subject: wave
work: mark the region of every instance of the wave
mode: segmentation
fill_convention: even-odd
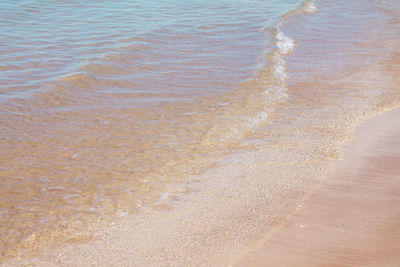
[[[314,13],[318,10],[314,3],[311,1],[306,1],[303,3],[302,10],[305,12],[310,14]]]
[[[34,147],[29,152],[29,144],[24,149],[24,155],[34,155],[42,153],[41,161],[64,163],[68,166],[68,173],[58,172],[59,166],[47,166],[43,171],[43,176],[49,176],[49,172],[54,171],[54,180],[44,182],[44,191],[37,190],[37,198],[43,197],[43,193],[54,194],[54,213],[59,216],[58,223],[72,226],[67,231],[79,233],[81,225],[109,224],[114,215],[123,216],[140,212],[141,206],[149,206],[160,198],[167,198],[165,191],[166,185],[180,183],[191,174],[196,174],[213,165],[212,160],[234,149],[238,141],[259,124],[266,121],[274,112],[277,105],[283,102],[288,98],[286,62],[284,58],[295,50],[296,41],[284,33],[280,28],[284,20],[284,15],[271,35],[274,39],[273,48],[267,56],[267,64],[253,77],[243,82],[234,90],[210,97],[200,97],[192,101],[180,101],[175,105],[162,105],[144,109],[132,107],[130,100],[137,99],[138,95],[131,97],[124,91],[118,95],[119,88],[128,89],[135,88],[135,82],[128,78],[122,81],[120,76],[138,68],[131,62],[139,57],[136,46],[125,46],[115,53],[109,53],[90,62],[82,62],[76,72],[60,77],[48,87],[48,91],[37,94],[31,105],[40,105],[46,113],[53,106],[57,108],[58,113],[47,118],[47,125],[65,125],[59,128],[40,127],[40,123],[29,125],[28,121],[23,125],[24,129],[31,127],[32,132],[44,132],[52,146],[41,146],[42,151],[38,153]],[[28,249],[41,246],[37,240],[54,238],[54,244],[73,235],[67,235],[55,225],[48,228],[44,226],[25,243]],[[73,185],[84,185],[87,196],[80,193],[81,189],[65,187],[70,191],[62,195],[60,184],[68,184],[71,180]],[[316,9],[308,2],[299,7],[296,12],[313,13]],[[118,102],[119,106],[107,105],[117,97],[127,102]],[[112,88],[110,95],[99,92],[105,88]],[[98,219],[95,210],[100,210],[104,217]],[[73,217],[78,218],[74,224],[69,223]],[[119,79],[113,79],[112,74],[116,74]],[[154,76],[149,81],[155,80],[160,77]],[[56,136],[58,140],[51,140],[51,136]],[[48,210],[42,210],[45,218]],[[89,217],[86,211],[94,211]],[[21,244],[13,244],[18,248]],[[80,177],[84,172],[86,177]],[[76,212],[75,207],[81,208]]]
[[[276,101],[282,101],[288,97],[286,83],[286,81],[289,77],[286,70],[286,63],[283,57],[293,52],[296,44],[294,39],[289,37],[282,32],[281,27],[284,23],[287,18],[293,15],[300,13],[313,14],[318,10],[314,3],[311,1],[307,0],[300,5],[297,9],[293,10],[282,16],[280,20],[275,27],[274,34],[276,46],[276,50],[272,52],[272,56],[271,65],[273,72],[272,78],[274,82],[273,86],[267,90],[267,92],[272,91],[278,92]]]

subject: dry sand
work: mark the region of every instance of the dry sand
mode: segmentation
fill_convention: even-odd
[[[400,109],[382,114],[364,123],[357,129],[355,138],[344,146],[344,155],[343,159],[335,163],[334,169],[322,184],[320,188],[307,200],[299,211],[282,230],[278,231],[258,248],[251,252],[240,261],[236,266],[400,266]]]

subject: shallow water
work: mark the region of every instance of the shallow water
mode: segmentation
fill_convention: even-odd
[[[7,244],[2,252],[4,258],[62,243],[83,240],[101,225],[112,223],[116,217],[125,217],[148,209],[154,201],[171,201],[170,185],[193,181],[200,183],[199,196],[193,193],[191,207],[203,210],[206,215],[186,216],[185,210],[175,209],[169,213],[154,214],[135,229],[135,252],[147,247],[162,260],[153,264],[193,264],[197,262],[222,263],[249,244],[249,237],[268,232],[292,210],[295,205],[320,182],[329,169],[331,161],[340,157],[339,145],[350,137],[354,127],[368,117],[398,105],[400,101],[395,79],[398,58],[399,8],[395,1],[320,1],[303,5],[298,1],[245,1],[209,3],[197,2],[136,3],[122,2],[120,6],[104,3],[85,6],[73,1],[43,3],[44,8],[39,10],[34,2],[3,4],[9,17],[0,22],[12,24],[15,30],[0,27],[8,41],[0,43],[2,57],[8,57],[0,68],[1,90],[1,199],[2,241]],[[181,240],[174,240],[179,250],[171,248],[170,230],[185,234],[186,248],[179,247]],[[213,258],[205,252],[210,248],[221,253]],[[164,249],[167,243],[173,251],[165,255]],[[178,255],[182,262],[174,262],[170,255]],[[22,12],[26,21],[13,17]],[[235,151],[241,151],[237,156],[225,156]],[[226,169],[211,168],[223,164]],[[195,258],[190,251],[199,251]]]
[[[3,100],[33,96],[37,93],[50,94],[52,87],[66,86],[78,96],[89,90],[91,94],[101,97],[114,93],[127,94],[129,106],[137,102],[158,102],[151,98],[152,94],[164,101],[174,100],[174,94],[183,97],[212,94],[233,89],[239,81],[245,79],[256,69],[255,65],[266,47],[267,40],[263,28],[273,26],[282,14],[296,6],[300,1],[292,0],[284,2],[273,0],[262,3],[258,1],[174,1],[121,1],[117,3],[108,1],[90,1],[83,4],[79,1],[2,1],[1,6],[2,21],[1,70],[2,83],[0,88]]]
[[[299,6],[299,0],[282,1],[120,1],[116,2],[106,1],[49,1],[1,1],[0,10],[0,165],[1,189],[0,206],[2,259],[61,242],[83,238],[94,224],[108,223],[113,215],[124,216],[155,200],[167,183],[180,183],[187,174],[200,171],[207,166],[214,154],[222,153],[257,120],[264,117],[269,108],[263,104],[276,101],[273,95],[260,100],[255,98],[267,88],[239,89],[239,83],[253,77],[267,61],[264,56],[277,46],[271,32],[282,15]]]

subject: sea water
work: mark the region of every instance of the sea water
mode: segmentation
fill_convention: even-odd
[[[0,214],[1,259],[70,239],[78,238],[93,225],[105,221],[114,215],[130,213],[156,198],[166,183],[180,182],[189,173],[197,172],[207,166],[209,154],[220,153],[250,126],[240,126],[240,121],[258,119],[257,114],[266,114],[267,108],[256,102],[248,103],[246,98],[253,97],[266,89],[252,89],[234,93],[239,87],[240,82],[253,78],[259,69],[269,62],[264,56],[275,48],[274,27],[283,15],[300,5],[300,0],[238,1],[188,1],[184,0],[152,1],[35,1],[25,0],[21,1],[0,1],[0,172],[1,181]],[[237,121],[237,126],[224,126],[228,121]]]
[[[0,209],[2,260],[33,255],[46,248],[86,241],[102,227],[113,225],[120,217],[142,222],[133,232],[137,265],[149,265],[150,260],[139,253],[146,248],[160,259],[154,265],[186,265],[227,263],[251,246],[255,236],[268,235],[323,178],[329,170],[332,160],[340,158],[339,145],[349,139],[355,126],[369,117],[400,105],[397,76],[398,65],[399,7],[396,1],[343,1],[222,1],[5,1],[1,3],[0,34]],[[185,232],[185,248],[178,237]],[[169,208],[160,208],[166,201]],[[178,204],[170,205],[176,199]]]

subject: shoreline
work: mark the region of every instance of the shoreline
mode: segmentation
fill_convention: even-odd
[[[257,265],[290,266],[303,262],[303,251],[299,252],[300,259],[293,256],[294,262],[285,264],[279,261],[288,256],[286,250],[297,252],[289,241],[296,237],[302,249],[308,242],[311,234],[297,238],[298,232],[310,229],[311,223],[301,221],[294,225],[294,232],[279,240],[283,228],[305,210],[311,219],[315,217],[315,209],[299,205],[318,194],[332,198],[315,200],[322,219],[328,218],[332,221],[345,213],[352,202],[359,222],[363,213],[376,214],[374,210],[360,208],[361,204],[350,197],[343,201],[337,201],[339,194],[343,198],[351,179],[345,184],[329,184],[332,179],[326,180],[334,165],[334,173],[358,166],[358,160],[341,160],[339,151],[348,150],[361,157],[369,151],[362,150],[376,143],[366,130],[362,130],[361,141],[357,138],[360,150],[347,147],[356,130],[369,122],[367,118],[399,105],[397,71],[398,55],[387,19],[376,27],[380,37],[376,38],[370,34],[370,23],[356,19],[371,14],[382,15],[374,9],[375,4],[365,8],[355,3],[348,5],[342,0],[331,4],[320,1],[319,9],[314,16],[293,15],[287,18],[277,33],[277,39],[287,44],[294,43],[296,48],[288,53],[276,52],[258,79],[246,82],[236,91],[209,103],[202,102],[197,106],[181,106],[171,110],[165,121],[175,121],[175,114],[181,114],[197,127],[190,129],[183,124],[163,124],[166,128],[161,132],[167,141],[171,139],[179,143],[181,139],[194,146],[183,146],[185,152],[175,150],[181,157],[175,158],[158,150],[142,159],[159,164],[162,168],[151,168],[151,177],[144,177],[139,184],[123,177],[132,178],[132,173],[123,171],[141,164],[129,158],[134,154],[134,141],[129,148],[121,148],[118,153],[109,147],[114,141],[98,148],[103,149],[109,159],[117,163],[112,167],[122,175],[116,180],[110,179],[111,187],[100,186],[107,196],[122,204],[117,206],[98,204],[100,209],[110,208],[111,214],[104,212],[100,216],[95,212],[76,216],[76,231],[67,227],[66,242],[58,246],[49,246],[47,240],[33,235],[24,241],[24,247],[29,248],[29,244],[38,244],[44,249],[33,258],[22,250],[18,250],[18,256],[5,265],[58,266],[230,266],[247,258],[256,259],[250,252],[278,236],[278,240],[267,251],[277,251],[269,258],[265,258],[264,251]],[[314,231],[316,248],[309,249],[323,255],[335,248],[319,245],[319,232]],[[119,127],[94,125],[93,129],[105,131],[125,127],[125,119],[115,114],[120,122]],[[151,132],[132,129],[128,136],[148,137]],[[384,131],[397,122],[395,116],[390,124],[386,119],[381,126],[370,126]],[[351,243],[350,253],[358,253],[359,246],[369,242],[359,241]],[[350,192],[367,200],[371,196],[362,190]],[[81,163],[79,154],[71,154],[72,162]],[[343,252],[336,252],[348,262],[350,256]],[[325,203],[339,205],[329,212]],[[118,192],[125,192],[126,200],[118,198]],[[163,194],[150,199],[148,192]],[[88,217],[100,223],[84,223]],[[334,228],[335,232],[343,226],[339,222]],[[208,105],[219,107],[208,112]],[[278,79],[278,86],[273,86],[273,79]],[[161,159],[153,162],[151,155]],[[321,191],[327,182],[328,190]],[[381,186],[373,180],[369,184]],[[283,241],[288,243],[281,251]],[[146,196],[148,201],[137,200]],[[113,203],[102,199],[100,203]],[[197,168],[191,173],[191,165]],[[373,153],[383,152],[376,148]],[[166,151],[175,151],[168,146]],[[384,39],[385,48],[380,46]],[[177,161],[178,165],[168,164]],[[351,219],[345,225],[353,223]]]
[[[313,192],[296,214],[290,218],[288,224],[274,234],[259,247],[246,255],[234,266],[324,266],[328,265],[343,266],[396,266],[400,261],[400,178],[400,122],[400,108],[384,113],[362,123],[355,131],[355,138],[343,145],[343,158],[335,162],[333,169],[317,190]]]
[[[146,263],[150,266],[156,266],[160,263],[184,263],[188,266],[195,266],[205,262],[209,266],[319,266],[324,265],[349,266],[395,266],[400,260],[400,236],[397,231],[400,227],[400,198],[400,179],[395,180],[400,172],[400,166],[395,166],[400,160],[400,142],[400,124],[397,119],[400,115],[400,108],[382,113],[361,123],[355,130],[355,138],[342,145],[344,157],[334,163],[333,169],[314,192],[310,194],[294,215],[282,217],[286,224],[277,226],[266,241],[260,242],[260,235],[249,238],[244,253],[222,255],[218,257],[215,244],[204,251],[193,250],[198,242],[217,241],[223,233],[221,229],[207,233],[205,237],[198,238],[199,232],[194,232],[185,226],[191,220],[179,211],[184,207],[192,207],[188,215],[200,224],[195,229],[204,229],[200,226],[202,219],[197,211],[205,203],[198,202],[205,188],[211,189],[210,184],[202,185],[195,181],[184,191],[160,202],[157,206],[145,212],[144,220],[134,222],[131,217],[101,232],[97,239],[84,244],[73,244],[48,250],[40,256],[27,260],[7,262],[5,266],[23,265],[38,266],[80,266],[89,265],[108,266],[112,265],[131,266],[141,266]],[[213,196],[214,202],[218,202],[224,188],[215,188],[208,197]],[[164,246],[166,241],[182,248],[181,255]],[[375,171],[384,177],[391,178],[385,183],[374,180]],[[391,172],[379,168],[380,164],[389,164]],[[236,239],[229,240],[223,239],[227,247],[233,244]],[[164,218],[154,216],[154,209],[158,210]],[[386,161],[377,160],[386,152],[391,152],[383,157]],[[187,253],[192,256],[188,260],[181,256]],[[256,209],[258,213],[266,214],[264,209]],[[249,226],[249,218],[241,218]],[[214,177],[220,180],[220,173],[215,173]],[[346,179],[339,179],[344,172]],[[217,214],[224,213],[221,208]],[[184,244],[177,243],[186,239]],[[349,172],[352,166],[354,172]],[[273,225],[266,223],[265,227]],[[153,230],[158,229],[157,235]],[[215,181],[210,183],[216,185]]]

